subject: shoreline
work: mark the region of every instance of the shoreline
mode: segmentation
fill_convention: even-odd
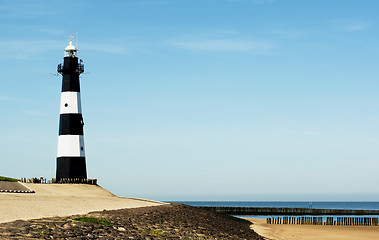
[[[255,232],[264,237],[268,239],[283,240],[321,240],[319,239],[328,240],[354,240],[358,239],[363,240],[373,240],[379,238],[379,226],[355,226],[333,225],[301,225],[279,224],[267,224],[265,219],[243,218],[253,223],[251,227]]]

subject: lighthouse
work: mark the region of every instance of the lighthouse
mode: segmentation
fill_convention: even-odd
[[[82,60],[79,60],[77,56],[77,50],[70,39],[68,46],[65,49],[63,65],[59,64],[57,68],[58,73],[62,75],[62,85],[60,107],[59,134],[58,141],[56,177],[56,182],[82,182],[86,181],[87,177],[83,130],[84,124],[82,114],[80,92],[80,83],[79,78],[80,74],[84,72],[84,66]]]

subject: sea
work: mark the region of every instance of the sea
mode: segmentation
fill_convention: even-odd
[[[379,202],[321,202],[302,202],[304,201],[295,202],[289,201],[291,202],[282,201],[284,202],[276,201],[175,201],[175,203],[180,203],[192,206],[214,206],[237,207],[262,207],[285,208],[302,208],[325,209],[337,209],[360,210],[379,210]],[[360,216],[352,215],[345,215],[342,217],[363,217],[378,218],[379,215],[358,215]],[[265,219],[269,217],[275,217],[273,216],[249,216],[243,215],[245,216],[238,216],[236,217],[251,218],[256,218]],[[340,217],[342,216],[327,215],[323,215],[322,218],[331,217]],[[311,217],[308,215],[304,215],[304,217]]]

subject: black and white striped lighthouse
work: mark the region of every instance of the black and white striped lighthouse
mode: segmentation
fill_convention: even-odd
[[[60,113],[59,132],[58,143],[57,160],[56,179],[57,182],[81,182],[87,179],[86,165],[84,144],[83,129],[84,124],[82,114],[80,92],[80,86],[79,75],[84,72],[84,66],[81,59],[79,62],[77,55],[77,50],[70,39],[69,45],[65,48],[64,63],[58,65],[57,70],[62,76],[62,85],[60,109]]]

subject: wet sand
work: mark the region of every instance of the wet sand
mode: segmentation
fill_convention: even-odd
[[[85,214],[92,211],[121,209],[126,208],[132,208],[154,206],[165,204],[160,202],[142,199],[117,197],[108,191],[96,185],[78,184],[33,184],[27,183],[26,186],[34,190],[36,193],[0,193],[0,222],[7,222],[15,220],[59,216],[65,216],[77,214]]]
[[[251,228],[260,235],[268,239],[283,240],[329,240],[355,240],[357,239],[362,240],[375,240],[379,239],[379,226],[330,226],[308,225],[301,225],[267,224],[265,219],[245,219],[251,221],[254,225],[251,226]]]

